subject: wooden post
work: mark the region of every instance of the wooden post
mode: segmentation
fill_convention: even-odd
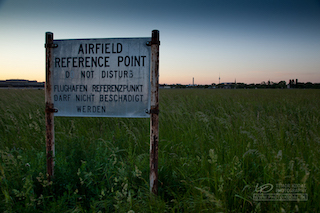
[[[46,42],[45,46],[46,50],[46,72],[45,95],[45,102],[46,106],[45,110],[46,130],[46,149],[47,169],[48,179],[49,181],[53,179],[54,175],[54,159],[55,155],[54,138],[54,111],[55,113],[53,102],[51,87],[52,81],[52,74],[53,76],[52,69],[52,48],[54,48],[55,47],[53,43],[53,33],[47,31],[46,36]]]
[[[151,97],[150,120],[150,191],[156,195],[157,195],[158,191],[158,152],[159,132],[159,128],[158,124],[159,118],[159,97],[158,99],[159,91],[159,47],[160,43],[159,38],[159,30],[152,30],[151,51]]]

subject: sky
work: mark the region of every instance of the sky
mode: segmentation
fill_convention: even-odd
[[[194,84],[212,84],[222,82],[260,83],[266,81],[278,82],[283,80],[288,83],[290,79],[297,79],[301,82],[320,83],[320,0],[314,0],[164,0],[158,1],[150,0],[46,0],[0,0],[0,80],[13,79],[21,79],[45,81],[45,32],[53,32],[56,39],[100,38],[151,37],[152,30],[157,29],[160,33],[160,84],[191,84],[194,77]]]

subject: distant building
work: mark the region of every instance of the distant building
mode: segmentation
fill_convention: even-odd
[[[231,89],[233,84],[235,83],[233,82],[224,82],[222,83],[221,84],[223,89]]]
[[[172,87],[170,85],[164,84],[160,84],[159,87],[161,89],[171,89]]]
[[[8,80],[0,81],[0,88],[36,88],[43,89],[45,83],[43,82],[32,81],[26,80],[15,79],[12,79]]]

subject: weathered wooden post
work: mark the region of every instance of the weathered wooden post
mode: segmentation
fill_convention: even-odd
[[[158,124],[159,118],[159,97],[158,99],[159,91],[159,47],[160,43],[159,38],[159,30],[152,30],[151,51],[151,96],[150,119],[150,191],[156,195],[157,195],[158,191],[158,152],[159,132],[159,128]]]
[[[54,175],[54,159],[55,155],[54,140],[54,114],[55,110],[54,108],[52,94],[51,90],[52,78],[53,73],[52,72],[52,50],[55,46],[53,43],[53,33],[47,31],[46,36],[46,41],[45,45],[46,51],[46,72],[45,95],[45,109],[46,131],[46,148],[47,168],[48,180],[51,181]]]

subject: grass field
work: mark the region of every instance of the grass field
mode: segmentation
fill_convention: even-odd
[[[101,118],[75,118],[55,117],[56,158],[54,182],[48,182],[46,176],[44,101],[44,90],[0,90],[0,212],[171,212],[320,212],[320,90],[207,90],[195,89],[173,90],[160,90],[160,119],[159,166],[159,197],[152,196],[149,191],[149,119]],[[260,201],[253,197],[261,191],[271,190],[262,186],[274,186],[269,193],[285,194],[286,190],[297,190],[291,193],[302,193],[308,196],[306,201]]]

